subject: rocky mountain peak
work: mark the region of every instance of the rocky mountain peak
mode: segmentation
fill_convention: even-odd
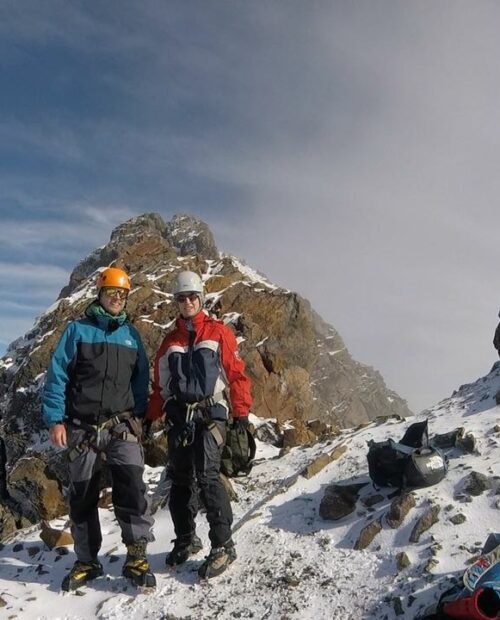
[[[110,244],[120,245],[126,243],[134,242],[134,238],[141,235],[147,234],[163,236],[166,228],[166,224],[161,216],[155,213],[147,213],[130,219],[116,227],[112,232],[110,238]]]
[[[212,234],[206,223],[187,215],[177,215],[166,224],[159,215],[148,213],[132,219],[115,228],[108,244],[89,254],[75,269],[56,303],[42,315],[27,335],[12,345],[0,366],[0,439],[8,437],[4,461],[0,463],[0,476],[6,472],[8,494],[16,492],[24,515],[42,516],[33,499],[37,495],[15,469],[20,456],[36,459],[35,468],[43,467],[49,480],[65,480],[60,457],[50,449],[40,417],[40,398],[44,377],[51,355],[64,328],[69,321],[79,318],[96,294],[95,281],[99,269],[111,265],[125,268],[131,276],[132,290],[127,302],[127,312],[142,336],[148,356],[152,360],[165,334],[178,314],[171,292],[173,279],[180,270],[189,269],[201,274],[205,284],[207,310],[232,327],[236,334],[253,386],[253,413],[262,418],[275,418],[279,425],[290,424],[297,430],[293,444],[306,443],[314,439],[307,426],[313,419],[337,427],[350,427],[387,415],[406,416],[411,414],[404,400],[387,388],[380,374],[371,368],[353,360],[339,333],[315,313],[309,302],[296,293],[278,287],[236,258],[219,254]]]
[[[209,260],[218,258],[219,253],[217,249],[213,235],[206,223],[194,217],[187,215],[175,215],[167,224],[160,215],[155,213],[147,213],[130,219],[116,227],[112,232],[108,244],[93,251],[78,264],[71,274],[69,282],[60,292],[59,299],[67,297],[73,293],[85,280],[98,269],[114,263],[130,271],[132,267],[130,259],[133,253],[129,251],[131,247],[137,248],[137,244],[141,240],[143,254],[147,252],[149,246],[152,250],[160,244],[167,254],[183,256],[196,255],[201,259]]]
[[[166,223],[164,234],[165,238],[178,250],[181,256],[187,256],[193,254],[197,254],[208,259],[217,259],[219,254],[215,242],[213,235],[207,224],[191,215],[174,215],[171,221]]]

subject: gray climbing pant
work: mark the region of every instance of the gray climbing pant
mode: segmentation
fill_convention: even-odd
[[[69,464],[70,484],[69,503],[72,535],[74,540],[74,549],[79,561],[87,562],[95,560],[102,544],[102,537],[97,506],[99,498],[102,463],[104,459],[111,475],[112,487],[112,501],[116,518],[121,529],[122,541],[127,545],[142,539],[149,541],[154,540],[151,531],[153,520],[150,514],[145,484],[143,480],[144,462],[143,450],[140,443],[121,438],[129,433],[129,426],[124,421],[111,430],[104,430],[93,442],[97,450],[90,447],[81,451],[76,458],[71,458]],[[88,435],[85,430],[71,426],[68,430],[68,453],[75,452],[75,447],[83,445]]]

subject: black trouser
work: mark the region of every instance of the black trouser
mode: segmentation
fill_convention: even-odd
[[[212,547],[221,547],[230,540],[233,516],[228,494],[220,478],[220,470],[222,446],[219,446],[216,439],[203,420],[195,420],[194,440],[187,446],[180,445],[180,438],[184,432],[182,424],[175,424],[168,433],[169,467],[169,475],[172,481],[169,504],[176,537],[180,541],[190,541],[195,531],[195,518],[198,510],[196,486],[197,482],[202,500],[206,508],[209,527],[209,536]],[[215,422],[223,439],[226,434],[226,422]]]

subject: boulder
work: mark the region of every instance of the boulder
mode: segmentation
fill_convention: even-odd
[[[328,454],[324,454],[319,456],[302,471],[302,476],[308,479],[313,477],[327,466],[331,462],[331,458]]]
[[[24,513],[36,518],[49,520],[67,514],[67,506],[59,486],[58,482],[50,472],[45,461],[37,456],[22,458],[13,468],[8,477],[9,490],[14,499],[22,506]]]
[[[254,437],[260,441],[273,445],[276,447],[283,447],[283,437],[281,433],[279,425],[270,421],[266,421],[258,425],[254,430]]]
[[[294,421],[293,427],[286,428],[283,433],[283,448],[292,448],[300,445],[311,444],[316,440],[316,436],[310,431],[302,420],[299,419]]]
[[[419,518],[410,535],[410,542],[419,542],[421,535],[436,523],[439,521],[440,505],[432,505],[425,511],[423,515]]]
[[[318,473],[333,461],[337,460],[345,453],[347,449],[347,445],[340,445],[333,450],[317,457],[313,462],[309,463],[305,469],[300,474],[307,479],[310,479]]]
[[[13,534],[18,528],[15,516],[11,510],[5,505],[0,505],[0,541],[6,540],[9,536]]]
[[[460,513],[450,517],[449,520],[452,524],[457,525],[459,525],[465,523],[467,519],[465,515],[461,513]]]
[[[327,487],[320,503],[319,512],[320,516],[326,520],[338,520],[354,512],[359,494],[365,484],[340,485],[332,484]]]
[[[363,550],[367,548],[382,529],[381,519],[376,519],[368,524],[362,529],[354,546],[354,550]]]
[[[405,552],[401,552],[397,554],[396,559],[396,563],[398,572],[402,571],[403,570],[411,565],[411,562],[408,556]]]
[[[40,537],[50,550],[51,549],[68,546],[74,543],[72,536],[68,531],[61,529],[51,527],[46,521],[42,521]]]
[[[411,492],[397,496],[392,502],[389,511],[386,517],[386,521],[389,526],[394,529],[399,527],[408,513],[416,504],[415,496]]]
[[[492,481],[485,475],[476,471],[472,471],[464,480],[464,492],[472,496],[479,496],[484,492],[491,489],[493,485]]]

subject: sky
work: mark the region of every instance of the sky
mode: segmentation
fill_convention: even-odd
[[[487,373],[497,357],[492,342],[500,302],[499,245],[500,78],[500,5],[494,1],[376,2],[315,1],[131,1],[85,2],[5,0],[0,8],[0,354],[55,300],[75,264],[94,248],[107,242],[114,226],[138,214],[155,211],[167,220],[177,213],[190,213],[209,224],[220,250],[237,255],[279,285],[298,291],[340,333],[354,357],[375,367],[416,412],[448,396],[455,388]]]

